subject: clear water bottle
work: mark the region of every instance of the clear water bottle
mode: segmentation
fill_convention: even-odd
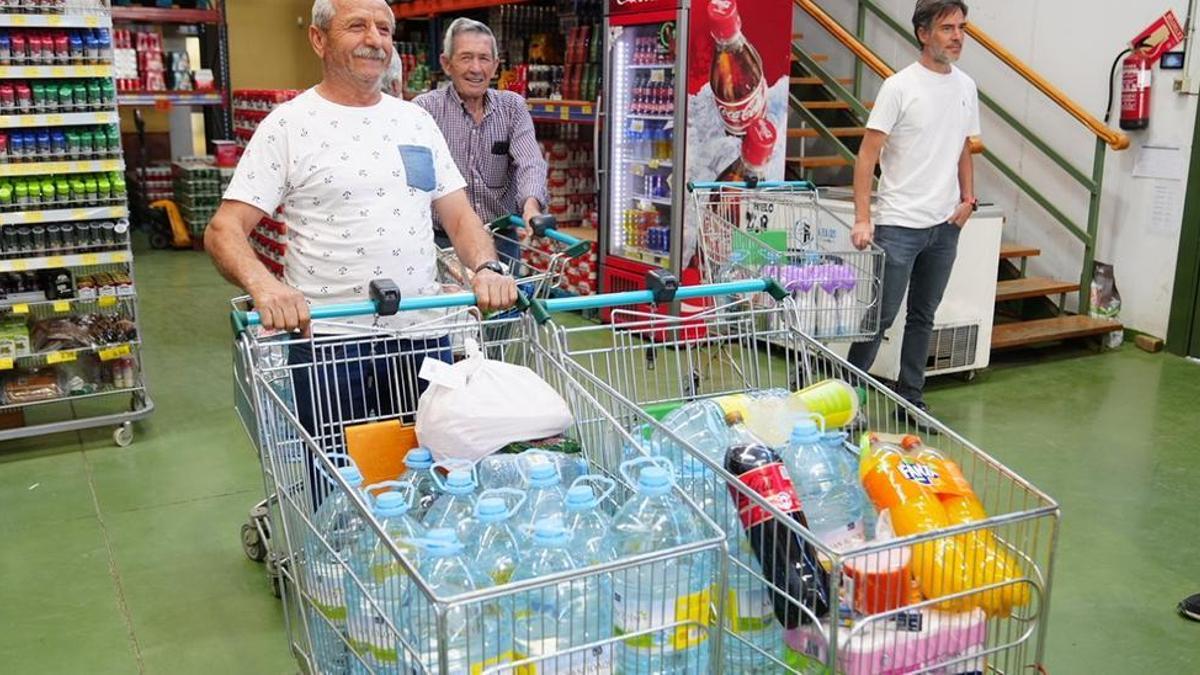
[[[511,520],[525,502],[527,496],[522,491],[506,488],[483,491],[476,506],[475,517],[478,522],[479,537],[472,561],[478,571],[485,576],[489,585],[502,585],[509,582],[522,561],[523,554],[519,536],[511,526]],[[511,507],[506,497],[513,500]]]
[[[415,491],[413,504],[409,514],[413,519],[420,521],[438,496],[439,492],[432,476],[434,461],[431,453],[427,448],[417,447],[408,451],[405,457],[404,463],[406,467],[405,480],[412,483]]]
[[[344,587],[345,570],[353,548],[366,526],[351,492],[341,489],[340,485],[330,480],[329,491],[313,516],[313,525],[320,539],[310,535],[307,545],[308,563],[302,568],[308,590],[313,604],[323,617],[312,617],[309,621],[313,642],[314,657],[323,668],[346,668],[350,658],[343,639],[346,623],[347,609]],[[352,464],[336,469],[341,478],[355,491],[362,490],[363,478],[361,472]]]
[[[729,442],[728,426],[725,422],[725,411],[716,401],[705,399],[691,402],[668,414],[662,421],[662,425],[677,436],[681,440],[717,462],[723,461],[723,454]],[[678,463],[686,452],[670,439],[660,434],[651,441],[657,453],[674,463]]]
[[[729,595],[726,599],[724,628],[736,637],[726,637],[724,645],[724,661],[727,673],[756,673],[777,672],[778,664],[764,657],[760,651],[782,659],[784,639],[782,626],[775,620],[772,595],[761,575],[760,565],[739,521],[737,510],[724,479],[695,457],[685,457],[678,468],[679,485],[725,533],[730,558],[728,583]]]
[[[585,476],[576,479],[567,491],[565,501],[566,527],[572,536],[572,548],[581,566],[589,566],[610,562],[616,558],[609,537],[612,522],[610,516],[604,511],[603,503],[614,492],[616,485],[614,480],[601,476]],[[600,488],[599,496],[590,483],[597,484]]]
[[[524,489],[526,485],[525,477],[532,465],[550,459],[556,464],[563,483],[568,485],[576,478],[588,473],[587,463],[580,454],[549,451],[533,448],[519,454],[510,454],[496,453],[483,458],[478,462],[478,472],[481,489],[507,488]]]
[[[372,529],[366,528],[351,551],[350,566],[353,576],[347,574],[344,580],[347,609],[347,639],[361,661],[376,673],[404,673],[405,655],[399,648],[398,631],[406,621],[402,611],[402,601],[410,583],[410,575],[385,541]],[[397,488],[401,491],[382,492],[374,500],[373,513],[387,535],[415,571],[419,564],[419,549],[413,542],[424,536],[424,528],[410,516],[411,500],[415,499],[415,486],[411,483],[389,481],[366,487],[366,493],[382,488]]]
[[[467,673],[489,661],[495,661],[504,641],[497,625],[485,620],[487,604],[474,602],[448,608],[445,618],[446,660],[444,673]],[[425,539],[419,541],[421,553],[420,575],[436,596],[447,597],[478,590],[487,586],[465,554],[465,547],[452,528],[437,528],[428,531]],[[435,608],[414,584],[409,589],[404,604],[407,621],[401,629],[405,638],[420,654],[423,670],[439,671],[439,637]]]
[[[858,474],[849,454],[842,447],[835,447],[822,441],[823,432],[812,418],[800,418],[794,427],[788,450],[784,454],[784,461],[808,518],[808,528],[825,544],[836,549],[847,547],[864,538],[863,503],[861,490],[858,486]]]
[[[423,518],[422,523],[428,530],[447,528],[454,529],[460,542],[473,542],[476,538],[476,521],[474,516],[477,484],[473,470],[458,466],[451,468],[445,479],[441,479],[436,469],[446,466],[436,462],[430,474],[440,493]]]
[[[696,623],[666,628],[617,643],[615,660],[619,672],[659,675],[709,672],[709,632],[702,625],[708,623],[714,572],[710,557],[704,554],[695,554],[615,572],[613,576],[613,621],[615,634],[622,635],[692,621]],[[673,465],[661,458],[639,458],[622,463],[620,472],[635,492],[614,517],[610,536],[617,559],[652,553],[698,541],[704,535],[700,522],[674,491]]]
[[[846,431],[828,431],[821,436],[821,442],[827,449],[830,454],[843,459],[848,463],[853,491],[863,517],[861,532],[856,533],[847,540],[847,544],[858,544],[874,538],[878,519],[877,514],[858,478],[859,457],[856,452],[851,451],[848,445],[849,435]]]
[[[611,602],[612,590],[606,575],[592,575],[581,579],[575,579],[521,593],[515,601],[513,634],[518,651],[530,657],[546,657],[610,637],[612,629]],[[572,535],[558,517],[537,522],[533,529],[531,554],[513,578],[518,581],[540,578],[577,569],[582,566],[573,553]],[[537,664],[537,673],[611,673],[611,647],[606,646],[585,652],[580,652],[546,660]]]
[[[522,455],[541,455],[540,459],[530,463],[525,474],[527,490],[527,499],[515,518],[515,525],[518,533],[526,543],[531,539],[534,524],[542,520],[553,518],[563,519],[565,512],[565,493],[557,465],[549,453],[531,450]]]

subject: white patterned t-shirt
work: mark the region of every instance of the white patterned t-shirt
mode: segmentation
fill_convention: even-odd
[[[387,96],[371,107],[348,107],[327,101],[312,88],[268,114],[248,144],[223,199],[247,203],[269,214],[282,207],[282,219],[289,232],[283,281],[302,292],[312,305],[367,300],[370,280],[387,277],[398,283],[403,297],[438,294],[436,250],[432,226],[432,202],[466,186],[435,121],[421,107]],[[430,316],[404,314],[380,320],[380,326],[403,328]],[[370,325],[374,320],[366,317],[343,322]]]

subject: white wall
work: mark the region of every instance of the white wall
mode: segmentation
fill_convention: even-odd
[[[1179,71],[1156,71],[1150,129],[1131,133],[1131,149],[1107,155],[1097,259],[1114,264],[1124,305],[1121,317],[1128,327],[1165,337],[1173,285],[1186,181],[1166,182],[1132,177],[1133,167],[1142,144],[1180,146],[1186,166],[1190,158],[1197,107],[1196,97],[1176,94],[1171,86]],[[1101,120],[1108,94],[1105,80],[1114,58],[1141,29],[1170,8],[1185,22],[1188,0],[1119,1],[1115,0],[968,0],[971,21]],[[1091,175],[1095,142],[1089,131],[974,42],[968,41],[960,66],[993,98],[1087,175]],[[1082,245],[1042,209],[981,158],[977,162],[977,191],[983,200],[998,203],[1009,215],[1004,240],[1041,247],[1044,255],[1031,261],[1029,273],[1077,281],[1081,265]],[[1089,197],[1083,188],[987,109],[982,107],[984,142],[1085,229]],[[867,44],[892,66],[900,68],[915,60],[915,50],[874,17],[868,21]],[[1164,228],[1150,226],[1157,185],[1171,188],[1174,216]],[[823,0],[822,6],[853,32],[854,0]],[[910,26],[914,0],[878,0],[901,25]],[[807,43],[827,40],[820,29],[803,17],[800,22]],[[1194,80],[1200,78],[1199,47],[1189,55]],[[839,57],[831,64],[840,76],[852,75]],[[1116,128],[1118,113],[1114,112],[1112,126]]]

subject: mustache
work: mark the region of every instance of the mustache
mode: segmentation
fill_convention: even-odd
[[[386,61],[388,56],[385,50],[377,48],[363,47],[355,49],[352,53],[352,55],[359,58],[364,58],[382,61]]]

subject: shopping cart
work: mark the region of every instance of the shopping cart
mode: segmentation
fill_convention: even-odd
[[[534,218],[528,225],[533,236],[542,240],[547,246],[539,247],[534,239],[522,239],[515,230],[527,226],[519,216],[505,216],[490,223],[486,226],[492,236],[501,262],[507,266],[511,275],[516,278],[523,293],[530,298],[547,298],[562,285],[566,269],[569,263],[591,251],[591,244],[557,230],[557,220],[549,214]],[[443,284],[456,285],[462,289],[468,289],[474,273],[459,260],[453,246],[438,251],[439,270]]]
[[[810,182],[792,182],[730,183],[690,183],[689,187],[698,228],[702,278],[709,283],[769,277],[777,279],[791,293],[800,331],[822,342],[858,342],[872,339],[880,327],[884,251],[873,244],[859,252],[848,245],[850,227],[821,205],[819,192]]]
[[[722,657],[720,634],[710,623],[710,606],[720,607],[724,598],[705,594],[684,602],[676,597],[635,601],[602,592],[617,583],[639,594],[703,579],[723,587],[726,559],[722,531],[677,487],[680,509],[690,510],[703,525],[693,543],[560,574],[444,597],[438,595],[372,515],[366,494],[351,487],[339,470],[345,448],[340,438],[354,425],[392,419],[408,422],[415,411],[416,393],[410,377],[419,367],[416,357],[451,359],[444,346],[475,339],[504,360],[532,367],[566,399],[576,420],[566,436],[580,444],[590,472],[616,480],[617,487],[609,502],[621,503],[632,492],[616,470],[629,457],[646,457],[642,439],[620,422],[637,412],[610,401],[601,406],[558,362],[527,339],[535,325],[525,316],[503,319],[521,330],[492,331],[473,306],[474,295],[467,293],[399,300],[374,282],[371,302],[312,309],[315,320],[436,309],[448,311],[442,318],[398,331],[343,326],[366,344],[354,354],[334,353],[334,366],[342,371],[389,372],[392,403],[387,412],[343,410],[345,417],[315,435],[307,429],[298,400],[303,381],[312,382],[320,366],[298,365],[287,354],[294,350],[321,351],[326,339],[267,334],[257,329],[254,312],[234,311],[239,354],[245,367],[238,384],[245,384],[253,430],[261,447],[269,521],[277,526],[272,537],[290,644],[305,673],[456,673],[609,672],[628,644],[640,662],[671,662],[673,672],[715,673]],[[337,554],[343,542],[318,527],[318,505],[344,494],[367,528],[363,536],[378,538],[392,552],[396,584],[376,584],[379,567],[368,574]],[[583,603],[584,624],[603,630],[574,632],[569,621],[534,640],[538,653],[530,653],[530,637],[513,628],[514,608],[528,607],[601,588]],[[333,599],[339,589],[366,611],[367,621],[356,620],[354,610],[339,612]],[[398,354],[385,346],[395,340],[431,341],[434,346]],[[325,385],[337,390],[342,378],[326,379]],[[489,341],[489,335],[514,335],[505,341]],[[623,632],[613,635],[613,624],[623,625]],[[342,400],[335,390],[327,398]]]
[[[1042,668],[1059,512],[1054,500],[951,429],[902,400],[864,372],[848,364],[800,328],[802,317],[794,298],[772,280],[752,280],[694,289],[679,288],[675,301],[709,295],[734,299],[729,304],[685,320],[629,311],[620,326],[566,326],[549,321],[553,312],[610,308],[667,300],[648,292],[534,302],[534,314],[545,326],[537,341],[596,400],[620,410],[627,426],[641,425],[650,450],[701,466],[706,480],[683,481],[694,502],[704,505],[713,521],[729,530],[740,530],[733,501],[723,495],[728,488],[740,503],[767,510],[791,535],[730,541],[729,584],[732,612],[724,623],[725,672],[909,673],[1019,673]],[[867,431],[888,435],[917,434],[958,465],[989,515],[983,520],[892,540],[846,540],[834,548],[745,487],[706,446],[689,444],[658,420],[687,401],[785,388],[792,391],[832,379],[849,384],[861,397],[857,414],[846,430],[856,437]],[[811,585],[804,594],[791,591],[768,578],[753,551],[773,548],[788,561],[802,560],[801,553],[811,546],[828,572],[825,610]],[[772,598],[777,619],[781,599],[796,620],[781,635],[762,632],[763,604],[743,601],[766,593]],[[725,355],[696,389],[692,374],[716,350]],[[988,541],[1009,562],[1003,575],[978,544]],[[923,596],[911,590],[906,565],[922,582]],[[950,561],[940,568],[930,562],[939,551]],[[842,443],[858,466],[855,443]],[[913,480],[937,480],[914,469]],[[954,575],[955,565],[965,565],[969,576]],[[703,334],[694,330],[697,320],[706,324]]]

